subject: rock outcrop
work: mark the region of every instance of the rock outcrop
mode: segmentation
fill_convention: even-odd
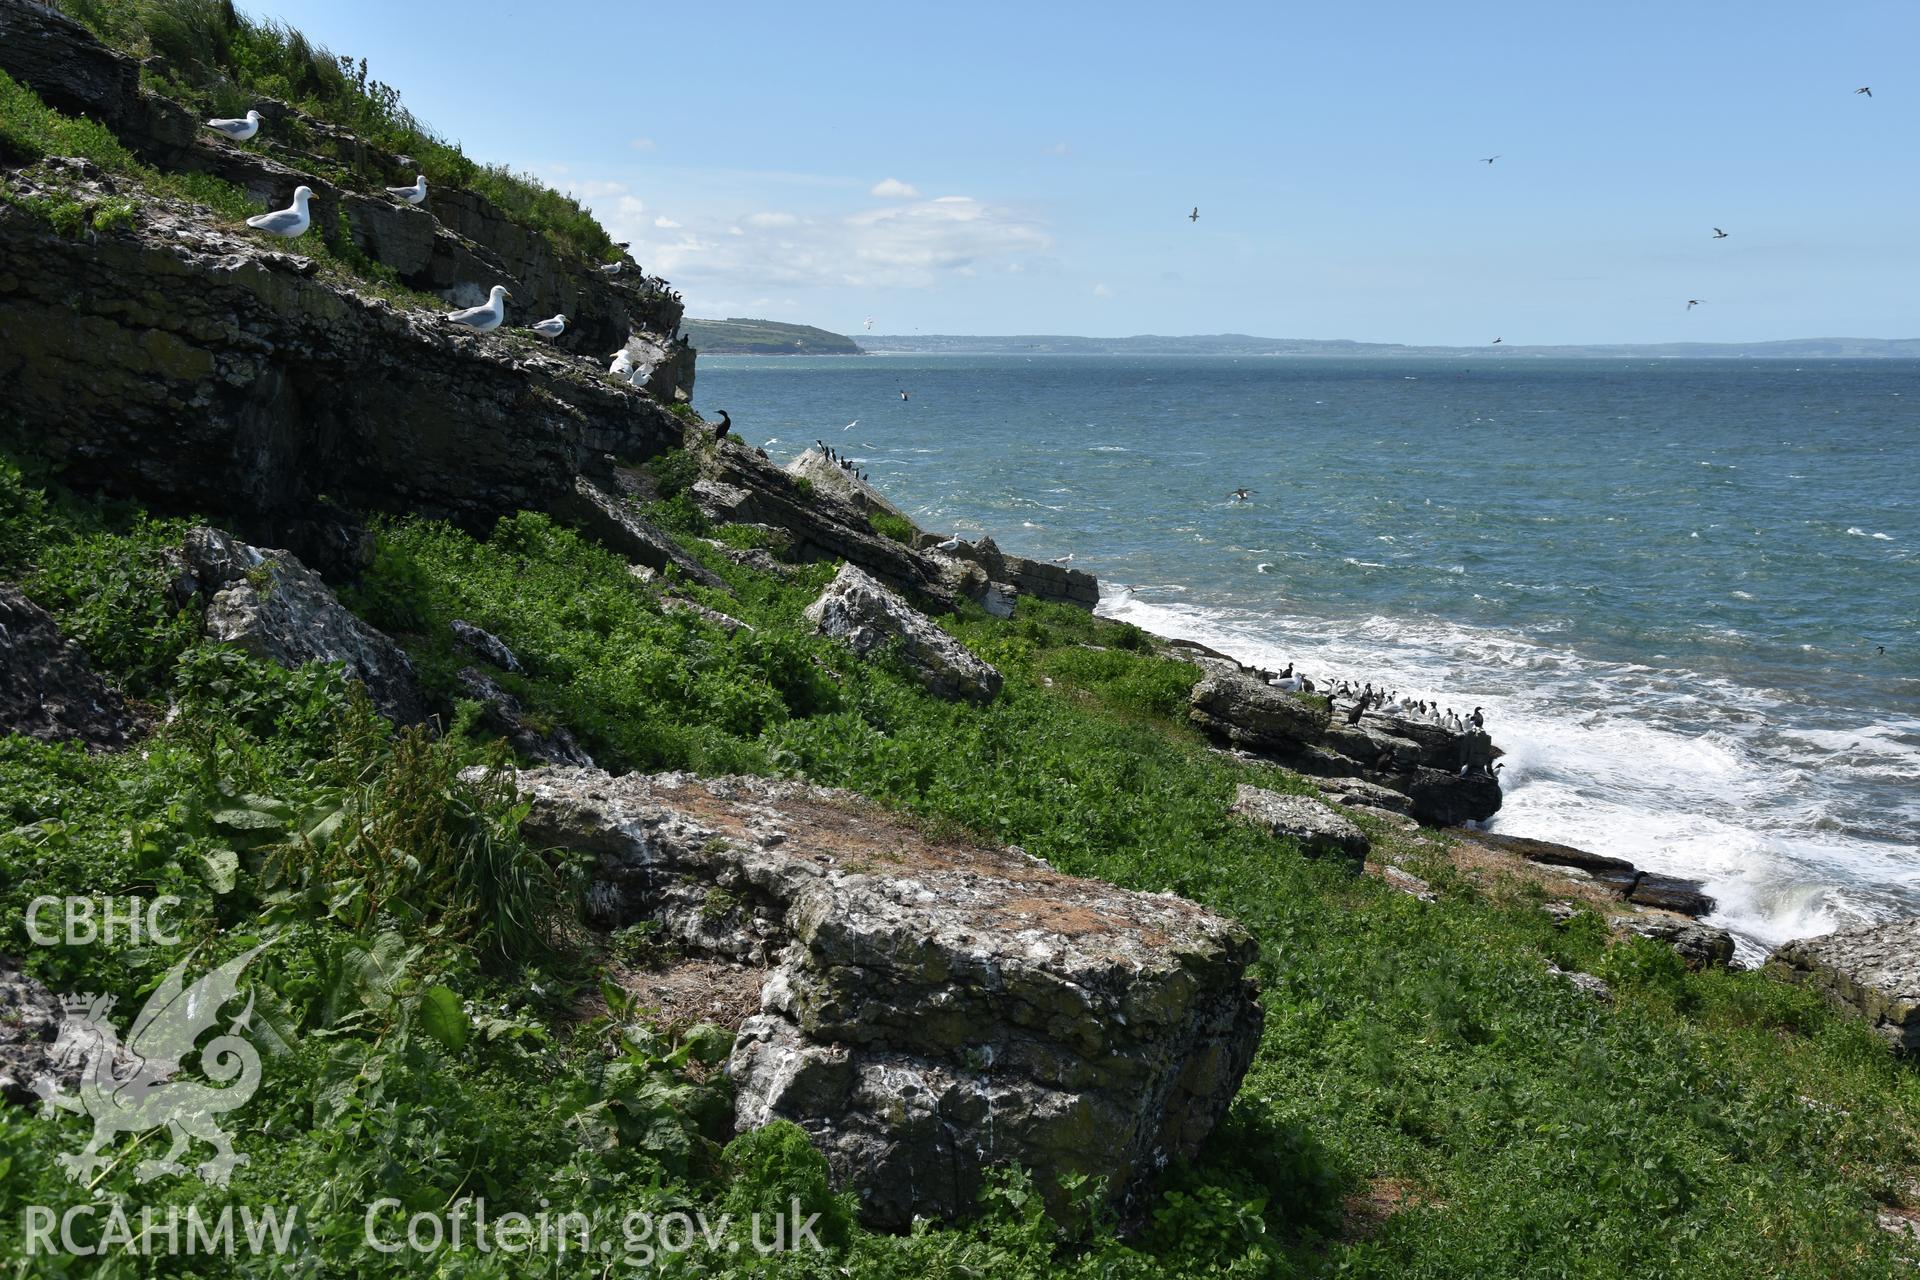
[[[312,188],[315,223],[326,231],[344,224],[355,247],[388,268],[409,288],[434,293],[461,307],[481,301],[491,284],[505,284],[512,291],[517,316],[568,315],[570,327],[557,346],[601,361],[623,343],[677,348],[671,339],[683,315],[679,300],[661,282],[638,274],[606,275],[594,263],[560,254],[547,236],[518,222],[480,193],[436,182],[423,208],[394,203],[378,187],[412,182],[417,172],[406,157],[388,154],[339,128],[279,103],[261,102],[269,126],[250,146],[236,146],[205,131],[184,107],[141,89],[138,62],[101,44],[82,25],[30,0],[0,0],[0,67],[61,111],[100,120],[140,156],[162,170],[207,173],[242,188],[265,208],[279,207],[296,184]],[[362,190],[335,184],[339,161],[302,152],[285,140],[295,120],[307,134],[325,135],[337,151],[379,176]],[[663,359],[653,369],[661,400],[683,398],[691,389],[691,360]]]
[[[484,534],[501,517],[524,509],[558,513],[575,503],[578,476],[610,481],[614,457],[643,459],[680,442],[682,422],[644,394],[562,355],[523,348],[496,335],[457,332],[431,313],[402,311],[314,277],[311,263],[219,229],[190,207],[159,199],[144,206],[135,227],[75,242],[17,205],[0,204],[0,379],[8,388],[8,411],[76,489],[135,495],[150,506],[226,516],[255,540],[279,540],[310,556],[322,494],[349,509],[437,515]],[[116,183],[101,175],[84,181],[104,192]]]
[[[0,957],[0,1097],[20,1105],[37,1100],[34,1081],[43,1077],[59,1080],[63,1088],[74,1088],[82,1071],[79,1063],[63,1070],[54,1060],[51,1050],[64,1016],[61,1000],[40,982],[22,971],[11,957]]]
[[[121,698],[97,676],[80,646],[62,634],[53,618],[11,584],[0,582],[0,734],[18,733],[44,741],[78,741],[96,749],[117,749],[126,745],[133,722]]]
[[[1736,948],[1733,939],[1726,930],[1667,915],[1648,914],[1629,917],[1621,922],[1631,933],[1670,945],[1692,969],[1700,970],[1715,966],[1728,967],[1733,963]]]
[[[805,476],[791,475],[738,442],[723,441],[705,458],[706,476],[691,489],[696,502],[708,517],[717,521],[755,523],[783,530],[788,538],[788,554],[800,561],[841,560],[854,564],[898,592],[950,608],[964,599],[1005,615],[1005,597],[1013,590],[1010,583],[992,580],[984,567],[954,556],[913,547],[874,532],[865,509],[828,487],[816,487]]]
[[[1483,731],[1456,732],[1441,725],[1368,710],[1355,719],[1333,713],[1332,700],[1323,694],[1283,690],[1268,683],[1265,674],[1217,651],[1188,641],[1168,645],[1171,655],[1195,662],[1207,673],[1191,692],[1190,719],[1219,742],[1273,761],[1315,780],[1322,790],[1349,805],[1444,827],[1486,820],[1501,808],[1500,782],[1489,767],[1497,752]]]
[[[1643,871],[1629,861],[1545,840],[1492,833],[1479,833],[1473,838],[1480,843],[1538,864],[1565,869],[1604,887],[1635,905],[1660,909],[1691,916],[1710,915],[1717,907],[1715,900],[1704,892],[1702,882]]]
[[[1203,678],[1192,690],[1190,718],[1207,732],[1234,745],[1257,752],[1280,751],[1290,753],[1293,749],[1317,743],[1328,729],[1330,713],[1325,697],[1281,691],[1250,674],[1216,670]]]
[[[203,632],[212,639],[236,645],[252,655],[291,668],[311,662],[342,663],[347,675],[363,684],[377,709],[398,724],[416,723],[426,718],[427,709],[406,654],[392,641],[349,612],[318,577],[287,551],[252,547],[218,530],[202,527],[189,531],[183,550],[183,572],[173,588],[178,603],[193,603],[203,610]]]
[[[1274,835],[1295,840],[1304,852],[1340,854],[1358,861],[1364,859],[1370,849],[1369,839],[1358,827],[1317,800],[1280,793],[1246,784],[1238,784],[1230,811],[1232,815]]]
[[[845,792],[759,779],[699,780],[683,775],[609,777],[594,770],[538,770],[519,775],[532,807],[523,827],[531,840],[597,855],[593,911],[608,926],[650,919],[685,949],[755,962],[771,958],[758,1014],[741,1025],[730,1063],[740,1129],[788,1118],[807,1130],[873,1226],[904,1228],[914,1215],[967,1215],[989,1166],[1017,1163],[1034,1170],[1050,1198],[1061,1173],[1100,1175],[1123,1207],[1135,1202],[1162,1164],[1195,1154],[1229,1104],[1258,1040],[1262,1016],[1245,973],[1256,952],[1245,932],[1189,902],[1065,876],[1022,852],[933,842]]]
[[[539,727],[531,723],[521,703],[489,676],[473,667],[466,667],[457,672],[456,679],[461,695],[479,705],[481,727],[505,738],[519,756],[530,761],[567,766],[593,767],[594,761],[563,724]]]
[[[1768,973],[1818,989],[1836,1003],[1861,1015],[1873,1030],[1901,1052],[1920,1051],[1920,917],[1895,922],[1840,931],[1828,935],[1789,942],[1773,953],[1765,963]]]
[[[989,701],[1003,685],[1000,673],[866,572],[847,563],[804,613],[821,633],[846,643],[856,654],[866,658],[878,652],[897,655],[928,691],[941,698]]]

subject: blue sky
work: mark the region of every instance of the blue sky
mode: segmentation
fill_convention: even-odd
[[[415,112],[478,159],[527,169],[588,201],[644,266],[673,280],[696,315],[747,315],[882,332],[1131,334],[1225,332],[1424,343],[1752,340],[1805,336],[1920,337],[1920,5],[1910,0],[1428,4],[810,4],[648,5],[482,0],[459,4],[356,0],[240,0],[247,12],[286,20],[400,88]]]

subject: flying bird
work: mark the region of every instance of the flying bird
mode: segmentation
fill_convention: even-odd
[[[858,425],[858,421],[857,419],[844,426],[842,431],[849,431]]]
[[[503,323],[505,316],[505,300],[511,296],[504,286],[495,285],[491,288],[487,302],[481,305],[447,313],[445,319],[452,323],[468,327],[480,332],[486,332],[497,328]]]
[[[307,203],[313,195],[311,188],[300,184],[293,193],[293,202],[288,208],[250,217],[245,221],[249,227],[289,239],[298,237],[306,232],[312,223]]]
[[[1728,234],[1722,228],[1714,227],[1713,230],[1714,233],[1713,238],[1718,239],[1728,238]]]
[[[1499,155],[1481,158],[1481,162],[1491,165],[1498,159],[1502,157]]]
[[[1856,95],[1864,95],[1870,98],[1873,96],[1872,91],[1870,87],[1863,86],[1854,91]]]
[[[1240,487],[1233,491],[1230,495],[1231,499],[1236,502],[1243,502],[1248,501],[1251,491],[1244,487]]]
[[[243,118],[217,118],[206,121],[204,127],[234,141],[245,141],[251,139],[258,131],[262,122],[258,110],[249,110]]]
[[[872,331],[874,324],[874,317],[868,316],[865,320],[865,329],[868,331]]]
[[[567,323],[567,319],[564,314],[557,314],[550,318],[536,322],[529,327],[536,335],[549,339],[557,339],[564,331]]]
[[[1492,341],[1492,345],[1497,345],[1503,343],[1503,337],[1497,337]]]
[[[1700,304],[1705,300],[1697,299],[1689,299],[1686,304],[1686,309],[1690,310]]]
[[[1190,222],[1197,222],[1198,217],[1199,215],[1197,206],[1194,206],[1189,216]]]
[[[411,205],[422,205],[426,197],[426,180],[423,174],[417,176],[415,184],[411,186],[385,188],[388,194]]]

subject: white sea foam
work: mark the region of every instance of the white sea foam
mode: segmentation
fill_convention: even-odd
[[[1749,962],[1791,938],[1905,913],[1920,905],[1920,872],[1901,836],[1920,825],[1920,811],[1855,821],[1843,781],[1862,769],[1890,779],[1920,773],[1920,721],[1900,716],[1853,730],[1778,727],[1791,708],[1781,695],[1718,677],[1646,665],[1597,662],[1500,632],[1439,621],[1372,617],[1333,622],[1323,617],[1205,608],[1157,599],[1159,588],[1142,588],[1102,600],[1101,612],[1161,634],[1191,638],[1262,666],[1293,662],[1310,675],[1367,679],[1459,710],[1482,704],[1504,758],[1505,802],[1491,829],[1555,840],[1629,859],[1649,870],[1704,880],[1719,906],[1711,921],[1731,930]]]

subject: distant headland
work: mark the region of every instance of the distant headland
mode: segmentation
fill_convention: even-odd
[[[705,354],[798,355],[861,355],[863,351],[852,339],[817,327],[763,320],[736,318],[721,320],[687,318],[683,323],[683,332],[694,348]]]

